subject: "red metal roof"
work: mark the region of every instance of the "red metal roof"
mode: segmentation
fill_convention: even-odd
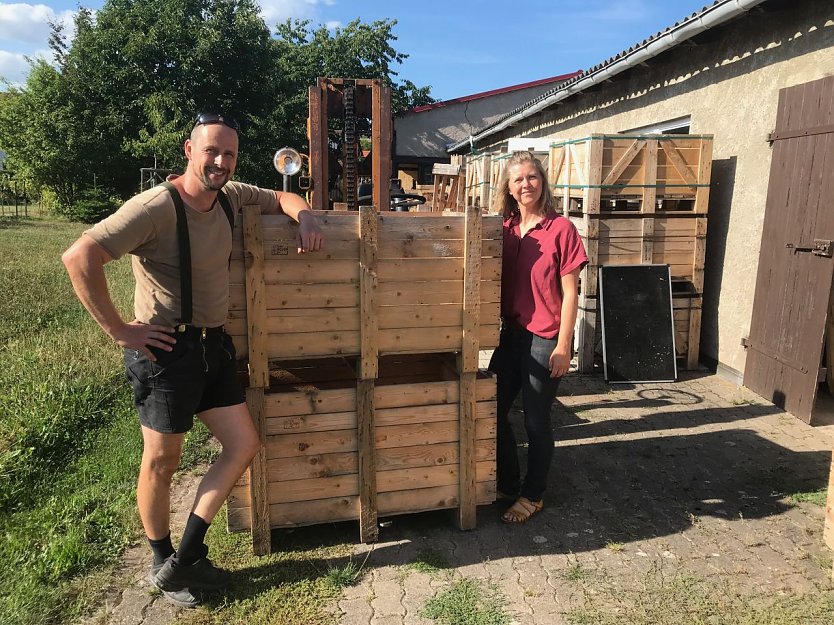
[[[408,111],[416,113],[445,106],[456,103],[460,103],[510,92],[523,89],[547,84],[555,82],[562,82],[570,79],[582,73],[581,70],[575,72],[515,85],[505,87],[487,91],[452,99],[419,106]]]

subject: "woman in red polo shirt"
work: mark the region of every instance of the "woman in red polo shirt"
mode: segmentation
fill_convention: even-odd
[[[550,414],[561,376],[568,371],[571,359],[573,330],[577,316],[579,271],[589,262],[575,225],[555,211],[553,199],[542,164],[529,152],[517,152],[509,160],[496,192],[493,209],[504,216],[501,307],[502,325],[499,346],[494,352],[489,369],[497,374],[497,486],[500,497],[512,498],[514,502],[501,518],[508,523],[524,523],[543,507],[543,498],[554,448]],[[527,472],[522,482],[516,440],[509,421],[510,409],[520,390],[522,396],[524,423],[528,439]]]

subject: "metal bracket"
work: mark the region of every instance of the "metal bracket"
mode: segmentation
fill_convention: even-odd
[[[805,253],[811,253],[816,256],[831,258],[834,253],[834,244],[831,240],[815,239],[812,247],[804,247],[791,243],[786,243],[786,248],[793,250],[794,254],[802,252]]]
[[[831,258],[834,251],[834,243],[830,240],[815,239],[812,253],[815,255],[825,257]]]

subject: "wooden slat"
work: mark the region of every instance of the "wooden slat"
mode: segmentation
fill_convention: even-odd
[[[380,493],[396,491],[406,491],[428,486],[457,486],[460,480],[459,471],[459,466],[455,464],[428,466],[379,472],[377,478]],[[495,462],[484,461],[476,464],[476,479],[472,484],[473,495],[475,494],[476,482],[484,482],[495,479]]]
[[[317,285],[315,289],[308,288],[304,285],[266,285],[266,309],[287,308],[306,308],[359,307],[359,293],[355,284],[344,284],[334,283]],[[230,285],[230,297],[229,306],[232,311],[245,310],[246,306],[245,289],[240,285]]]
[[[479,361],[480,303],[480,288],[482,273],[482,259],[480,254],[481,226],[482,217],[480,207],[469,207],[466,212],[466,253],[463,280],[463,312],[461,368],[462,372],[477,372]],[[493,274],[488,276],[491,279],[500,279],[500,259],[492,259],[498,272],[497,276]]]
[[[264,410],[267,418],[288,416],[322,414],[355,411],[356,403],[356,388],[345,388],[343,389],[299,391],[268,393],[264,399]]]
[[[361,502],[359,474],[354,474],[294,480],[283,480],[269,484],[269,498],[270,504],[298,503],[299,507],[305,507],[310,501],[333,498],[358,496]],[[363,523],[362,518],[368,523],[371,515],[367,512],[362,516],[362,507],[360,502],[360,539],[366,542],[361,531]],[[376,523],[374,519],[374,530],[376,530]],[[368,536],[367,530],[364,536]]]
[[[359,283],[360,266],[354,259],[334,260],[319,260],[308,257],[303,260],[264,260],[262,269],[265,283],[270,284],[298,284],[313,285],[317,283]],[[243,282],[243,265],[233,263],[230,267],[230,284],[238,284]],[[262,244],[259,249],[264,250]]]
[[[267,341],[267,355],[269,359],[277,360],[332,356],[333,355],[352,356],[361,355],[359,331],[312,332],[277,334],[269,335]],[[461,350],[461,326],[437,326],[427,335],[426,329],[422,327],[382,329],[378,331],[378,354],[436,353]],[[491,349],[496,345],[499,333],[499,326],[496,318],[496,324],[480,326],[478,330],[479,344],[485,349]],[[232,340],[239,355],[247,352],[247,338],[240,335],[232,335]]]
[[[372,129],[371,146],[373,157],[371,166],[373,183],[373,202],[374,206],[386,209],[390,206],[390,191],[389,178],[391,174],[391,154],[393,134],[393,119],[391,111],[391,88],[382,79],[374,79],[371,89],[371,97]]]
[[[390,259],[379,264],[379,281],[411,281],[464,280],[466,258],[415,258],[413,259]],[[481,259],[480,250],[480,239],[478,239],[475,255],[478,261],[483,263],[483,280],[499,280],[501,273],[501,258],[489,258]],[[477,206],[471,208],[480,210]]]
[[[328,164],[328,132],[327,89],[323,86],[322,81],[318,80],[316,85],[308,87],[308,135],[310,155],[310,173],[314,180],[325,181],[329,179],[327,170]],[[322,210],[328,208],[329,199],[326,188],[321,188],[314,190],[311,203],[313,208]]]
[[[380,515],[392,515],[407,512],[415,512],[454,508],[459,507],[459,500],[457,495],[458,487],[454,485],[384,493],[380,493],[378,500]],[[481,505],[491,503],[495,500],[495,482],[477,482],[476,487],[477,503]]]
[[[603,185],[609,185],[617,183],[618,178],[623,172],[635,159],[640,153],[643,148],[646,144],[646,140],[635,140],[621,156],[618,161],[610,170],[602,182]]]
[[[269,521],[267,472],[266,463],[266,453],[262,445],[251,462],[249,471],[250,477],[249,494],[252,505],[250,510],[251,518],[253,552],[257,555],[264,555],[271,552],[271,530]],[[246,390],[247,405],[255,427],[261,441],[265,440],[263,411],[263,388],[250,388]]]
[[[358,497],[350,496],[308,501],[302,506],[297,503],[279,504],[271,504],[270,509],[270,519],[272,526],[277,528],[286,527],[293,527],[358,519]]]
[[[361,235],[360,256],[360,316],[361,320],[360,329],[361,359],[359,377],[364,380],[376,378],[378,373],[379,340],[378,327],[378,296],[377,225],[377,217],[373,207],[360,206]]]
[[[357,430],[359,466],[359,512],[360,538],[363,543],[376,542],[378,538],[377,510],[376,457],[376,451],[377,447],[375,439],[377,432],[375,421],[374,390],[375,383],[373,379],[359,379],[357,383]]]
[[[645,144],[644,173],[644,187],[642,197],[641,212],[647,216],[656,213],[656,177],[658,146],[657,140],[647,140]],[[655,262],[664,262],[654,260],[655,243],[654,239],[655,229],[655,220],[648,217],[642,220],[642,231],[641,262],[648,264]]]
[[[581,305],[586,297],[597,295],[598,270],[596,263],[598,256],[598,220],[591,218],[592,214],[599,213],[601,172],[601,155],[603,144],[601,140],[589,140],[588,145],[588,154],[589,170],[587,184],[592,185],[584,190],[583,202],[586,251],[591,262],[584,267],[580,275],[583,293],[580,297],[580,307],[577,321],[579,325],[578,346],[578,368],[580,372],[587,373],[593,371],[594,353],[594,330],[596,323],[596,310]]]
[[[456,281],[443,281],[431,283],[386,282],[379,285],[379,306],[396,306],[420,304],[462,304],[463,296],[462,284]],[[481,281],[480,290],[481,302],[495,302],[500,301],[500,281]]]
[[[286,458],[276,458],[267,461],[268,479],[270,483],[286,480],[298,480],[319,477],[326,477],[351,474],[358,474],[359,469],[357,454],[352,452],[325,454]]]
[[[329,309],[317,308],[283,309],[271,309],[266,311],[266,330],[268,334],[281,334],[311,332],[358,331],[360,327],[359,308],[334,307]],[[225,327],[226,332],[232,335],[242,335],[246,333],[246,325],[245,316],[239,311],[231,311]]]
[[[247,206],[243,211],[244,239],[247,252],[246,261],[246,305],[248,322],[247,327],[247,348],[249,367],[249,387],[267,387],[269,378],[267,356],[266,311],[265,289],[263,273],[263,245],[260,208],[256,206]]]
[[[686,183],[693,185],[697,185],[698,181],[679,151],[674,141],[668,140],[659,143],[666,156]]]

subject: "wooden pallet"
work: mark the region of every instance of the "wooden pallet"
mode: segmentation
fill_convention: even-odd
[[[355,520],[360,518],[360,470],[355,359],[325,359],[272,364],[270,391],[264,395],[265,446],[270,528],[289,527],[336,521]],[[455,361],[446,355],[409,355],[384,357],[379,364],[382,372],[373,388],[376,501],[379,516],[458,507],[461,453],[459,434],[460,391]],[[475,436],[474,449],[476,504],[487,504],[495,500],[495,379],[479,373],[476,381]],[[251,497],[248,473],[233,489],[228,503],[230,531],[251,531]]]
[[[476,505],[494,499],[495,380],[478,375],[478,351],[497,347],[500,291],[501,218],[482,217],[480,209],[470,208],[465,214],[379,213],[370,205],[348,213],[318,212],[327,240],[325,252],[296,255],[294,222],[283,216],[261,216],[257,206],[244,208],[243,224],[236,228],[231,268],[229,329],[240,357],[248,359],[247,403],[264,445],[229,499],[229,529],[251,529],[255,554],[271,551],[271,528],[347,519],[359,520],[361,541],[376,541],[379,515],[455,507],[459,527],[474,528]],[[440,354],[427,361],[424,354]]]

